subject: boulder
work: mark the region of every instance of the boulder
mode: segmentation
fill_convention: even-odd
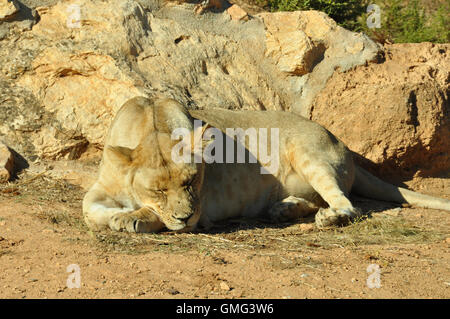
[[[313,101],[315,97],[324,87],[330,77],[336,70],[345,71],[368,62],[375,62],[379,60],[380,47],[363,34],[351,32],[337,25],[335,21],[322,12],[312,10],[308,11],[262,13],[258,14],[264,23],[265,29],[266,56],[271,57],[281,72],[291,75],[297,75],[297,77],[290,77],[291,89],[297,87],[291,102],[291,109],[307,118],[310,114]]]
[[[174,98],[189,108],[221,107],[231,109],[278,110],[293,111],[309,117],[313,100],[336,70],[343,71],[378,59],[380,48],[365,36],[341,28],[325,14],[317,11],[264,13],[233,21],[228,10],[212,10],[198,16],[194,12],[195,2],[163,7],[157,0],[146,1],[118,0],[80,0],[76,1],[49,1],[50,5],[28,8],[21,3],[21,11],[29,12],[26,25],[9,28],[4,38],[0,37],[2,52],[0,56],[0,137],[14,149],[31,161],[38,159],[77,159],[88,149],[101,149],[108,128],[116,112],[125,101],[136,96],[165,96]],[[244,13],[237,9],[235,17],[243,17]]]
[[[135,82],[120,70],[111,56],[99,54],[91,51],[85,52],[65,52],[56,48],[48,48],[35,58],[32,64],[33,72],[25,75],[17,82],[27,88],[42,101],[44,109],[53,114],[55,120],[60,124],[60,128],[66,132],[77,132],[92,144],[102,144],[105,133],[114,115],[123,103],[129,99],[143,94],[135,86]],[[56,132],[47,129],[42,135],[42,140],[37,146],[38,155],[45,155],[49,157],[56,158],[58,154],[57,150],[51,150]]]
[[[227,9],[227,11],[233,21],[234,20],[238,21],[241,20],[248,20],[248,14],[246,11],[236,4],[233,4],[232,6]]]
[[[4,183],[10,180],[14,170],[14,157],[12,153],[9,149],[4,143],[0,142],[0,183]]]
[[[15,0],[0,0],[0,22],[4,20],[6,20],[13,16],[18,12],[19,12],[20,8],[18,4]]]
[[[371,162],[361,161],[367,168],[384,175],[411,177],[415,175],[426,175],[450,172],[450,105],[449,101],[450,83],[450,44],[419,43],[421,44],[395,44],[386,47],[386,62],[356,67],[346,72],[335,72],[323,90],[316,96],[311,118],[323,125],[348,145],[350,149],[360,154]]]

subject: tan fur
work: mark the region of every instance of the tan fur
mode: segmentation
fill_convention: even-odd
[[[307,214],[316,213],[316,224],[320,227],[346,224],[361,214],[347,198],[351,191],[377,199],[411,203],[417,206],[450,210],[450,201],[420,194],[385,183],[355,165],[350,152],[345,145],[320,125],[292,113],[271,111],[232,111],[220,109],[188,111],[176,101],[168,99],[150,100],[140,97],[132,99],[123,105],[112,124],[107,137],[98,179],[86,195],[83,202],[83,210],[86,222],[92,228],[108,227],[114,230],[136,232],[156,232],[165,227],[178,231],[190,231],[199,226],[207,228],[215,222],[229,218],[242,217],[252,218],[265,215],[276,221],[294,220]],[[206,145],[203,138],[207,124],[194,132],[193,118],[199,119],[224,132],[229,128],[250,128],[279,128],[279,169],[272,174],[260,174],[261,163],[204,163],[176,164],[171,157],[172,148],[181,141],[172,140],[171,133],[176,128],[183,127],[189,129],[191,142],[199,141]],[[247,138],[246,151],[249,156],[249,142]],[[252,155],[261,161],[260,153]]]

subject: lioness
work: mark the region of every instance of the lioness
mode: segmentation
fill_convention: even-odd
[[[450,210],[450,201],[421,194],[385,183],[354,164],[351,153],[346,146],[322,126],[293,113],[272,111],[235,111],[216,109],[190,111],[174,100],[137,97],[125,103],[116,115],[107,136],[98,178],[84,198],[83,207],[85,221],[92,228],[108,227],[115,231],[144,232],[156,232],[165,228],[177,231],[192,231],[198,226],[207,228],[217,221],[235,217],[253,217],[265,215],[275,221],[286,221],[314,213],[317,226],[344,225],[361,215],[348,199],[350,191],[366,197],[400,203],[408,203],[421,207]],[[238,149],[238,138],[225,135],[226,128],[257,129],[278,129],[278,167],[270,174],[263,174],[260,153],[251,152],[250,139],[242,140],[248,158],[253,157],[259,161],[236,163],[236,154],[228,155]],[[205,164],[202,148],[192,146],[213,143],[203,136],[208,129],[206,124],[194,129],[193,119],[199,119],[220,130],[222,136],[214,136],[232,143],[232,148],[225,148],[228,163],[213,162]],[[174,159],[172,151],[184,141],[172,137],[175,130],[180,128],[189,130],[189,143],[185,146],[191,150],[191,160],[183,162]]]

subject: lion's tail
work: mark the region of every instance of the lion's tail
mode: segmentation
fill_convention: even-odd
[[[450,200],[438,198],[422,194],[389,184],[379,179],[360,167],[356,166],[355,180],[352,191],[362,196],[369,198],[399,203],[407,203],[417,207],[438,209],[450,211]]]

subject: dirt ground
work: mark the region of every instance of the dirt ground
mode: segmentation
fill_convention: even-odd
[[[88,230],[82,220],[81,203],[85,190],[73,183],[74,177],[63,179],[52,173],[53,166],[45,165],[34,170],[26,170],[15,182],[0,186],[0,298],[450,298],[450,214],[444,211],[412,208],[398,208],[394,205],[357,198],[351,198],[357,206],[370,213],[370,217],[347,227],[319,230],[315,228],[311,218],[292,224],[273,225],[262,221],[233,220],[227,225],[220,225],[207,233],[183,234],[166,233],[140,235],[107,231],[95,233]],[[450,199],[450,178],[426,178],[405,182],[412,189]],[[67,288],[67,280],[75,275],[67,270],[67,266],[77,264],[80,270],[80,288]],[[85,179],[93,179],[95,163],[84,169]],[[376,267],[379,267],[379,287],[368,287],[367,280],[377,278]]]

